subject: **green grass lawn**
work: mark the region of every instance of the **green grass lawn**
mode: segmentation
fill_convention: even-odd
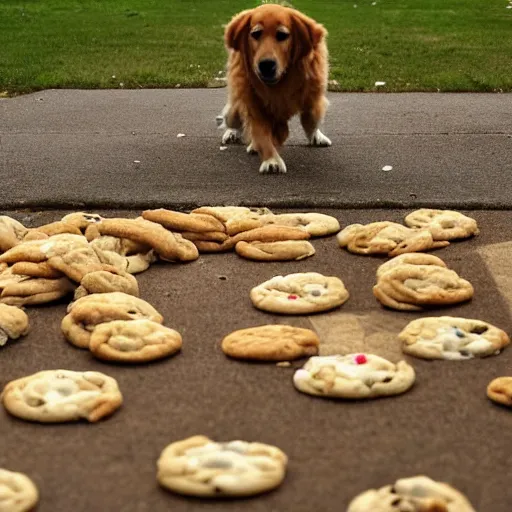
[[[0,0],[0,94],[13,94],[46,88],[195,87],[219,84],[215,79],[224,68],[223,26],[237,11],[260,4],[256,0]],[[323,23],[329,31],[329,46],[331,58],[331,78],[339,83],[338,89],[346,91],[373,91],[376,81],[385,81],[385,91],[512,91],[512,9],[506,9],[509,0],[292,0],[293,5]]]

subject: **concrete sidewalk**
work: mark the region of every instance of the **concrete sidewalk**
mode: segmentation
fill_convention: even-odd
[[[333,141],[332,148],[308,148],[297,123],[293,123],[292,137],[282,153],[288,167],[287,175],[259,175],[258,157],[247,156],[243,147],[232,146],[220,151],[221,132],[215,127],[215,117],[223,107],[226,91],[222,89],[200,90],[144,90],[88,91],[50,90],[12,99],[0,99],[0,200],[4,209],[35,207],[141,208],[154,206],[184,208],[206,204],[236,204],[310,208],[330,207],[343,208],[436,205],[455,208],[512,208],[512,183],[509,178],[512,167],[512,94],[330,94],[331,107],[325,123],[325,131]],[[394,168],[389,172],[381,171],[386,164]]]

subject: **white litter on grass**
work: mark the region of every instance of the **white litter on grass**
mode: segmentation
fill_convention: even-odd
[[[376,81],[375,84],[376,87],[384,86],[387,83],[383,81]]]
[[[224,151],[228,149],[228,147],[226,146],[221,146],[219,147],[220,151]]]
[[[383,171],[387,172],[392,170],[393,168],[392,166],[388,165],[387,165],[383,167],[382,170]]]
[[[372,2],[372,4],[370,5],[374,6],[378,3],[376,2]]]
[[[140,161],[138,160],[134,160],[134,163],[140,163]]]
[[[353,7],[356,8],[359,6],[356,4],[354,4]]]
[[[177,138],[181,138],[187,136],[183,133],[178,133],[177,136]]]
[[[124,87],[124,83],[122,82],[120,82],[119,85],[120,87]]]
[[[112,75],[112,79],[115,79],[116,77],[116,75]]]
[[[512,5],[509,5],[505,8],[509,9],[512,9]]]

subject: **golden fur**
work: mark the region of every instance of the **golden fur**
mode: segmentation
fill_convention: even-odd
[[[325,146],[330,144],[330,140],[317,129],[324,116],[328,103],[325,96],[328,73],[328,55],[325,39],[327,32],[323,26],[296,10],[273,4],[266,4],[254,9],[244,11],[236,15],[227,26],[225,32],[225,43],[229,53],[227,78],[228,82],[228,101],[223,113],[225,125],[228,129],[223,138],[224,142],[234,141],[242,134],[249,144],[248,151],[258,151],[263,162],[260,171],[265,172],[273,171],[286,172],[286,167],[277,150],[288,137],[288,120],[299,113],[302,126],[311,144]],[[262,61],[269,59],[274,63],[275,77],[273,83],[267,83],[258,71]]]

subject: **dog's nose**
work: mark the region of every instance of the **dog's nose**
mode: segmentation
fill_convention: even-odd
[[[277,64],[275,60],[271,59],[265,59],[259,62],[258,67],[260,74],[264,79],[274,79],[276,75],[277,68]]]

